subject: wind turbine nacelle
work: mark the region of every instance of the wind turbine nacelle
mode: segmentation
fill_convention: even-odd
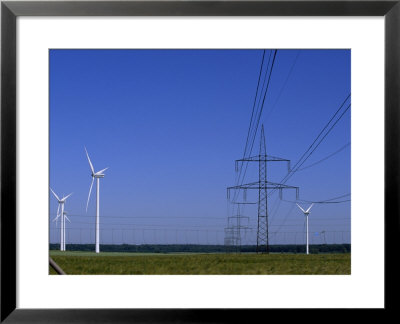
[[[94,177],[97,178],[104,178],[105,175],[103,174],[95,174]]]

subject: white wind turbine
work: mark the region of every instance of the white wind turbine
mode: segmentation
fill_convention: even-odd
[[[64,210],[64,205],[67,198],[72,195],[72,193],[60,199],[58,195],[50,188],[51,191],[53,195],[54,195],[58,202],[58,206],[56,218],[52,221],[57,221],[58,218],[61,217],[60,239],[60,248],[61,252],[66,250],[65,237],[65,218],[67,218],[69,222],[70,221],[66,216]]]
[[[63,233],[63,250],[66,251],[66,233],[65,218],[69,222],[71,223],[70,219],[65,215],[67,215],[67,211],[64,210],[63,213],[63,221],[64,225],[62,229]],[[61,215],[62,214],[58,215],[61,216]]]
[[[308,222],[308,215],[310,214],[310,210],[314,204],[313,202],[307,210],[305,210],[300,206],[296,203],[297,206],[299,207],[306,217],[306,253],[308,256],[309,252],[309,239]]]
[[[100,252],[100,241],[99,222],[99,203],[100,199],[99,194],[100,189],[99,186],[99,179],[104,177],[105,175],[102,173],[109,168],[108,167],[100,171],[96,172],[95,171],[92,163],[90,159],[87,151],[85,146],[85,150],[90,167],[91,171],[92,180],[90,188],[87,202],[86,211],[87,212],[88,205],[94,180],[95,178],[97,179],[96,200],[96,220],[95,241],[95,252],[98,253]]]

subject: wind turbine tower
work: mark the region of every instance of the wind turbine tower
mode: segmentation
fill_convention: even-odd
[[[305,210],[300,206],[296,203],[296,204],[301,210],[304,214],[306,218],[306,253],[308,256],[309,252],[309,235],[308,224],[309,224],[308,220],[308,216],[312,207],[314,204],[313,202],[307,210]]]
[[[86,211],[87,212],[88,205],[94,180],[94,179],[98,180],[96,182],[96,215],[95,236],[95,252],[98,253],[100,252],[100,238],[99,221],[99,217],[100,195],[100,181],[99,183],[100,178],[104,178],[104,171],[108,169],[108,167],[104,169],[97,172],[95,172],[93,165],[90,159],[87,151],[85,146],[85,150],[91,171],[92,180],[90,188],[87,202]]]
[[[64,205],[67,198],[73,194],[71,193],[61,199],[60,199],[58,195],[50,188],[51,191],[54,196],[57,200],[58,202],[58,206],[56,218],[52,221],[56,221],[60,216],[61,218],[60,238],[60,248],[61,252],[66,250],[65,237],[65,218],[66,218],[64,210]]]
[[[71,223],[70,219],[65,215],[67,215],[67,211],[65,211],[63,212],[64,218],[63,216],[64,222],[63,230],[64,244],[64,252],[66,249],[66,232],[65,219],[69,221]]]

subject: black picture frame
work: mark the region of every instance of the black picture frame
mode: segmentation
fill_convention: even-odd
[[[21,16],[383,16],[385,21],[385,188],[385,310],[393,310],[397,307],[396,298],[399,279],[396,269],[393,265],[398,254],[397,248],[400,225],[399,213],[400,199],[398,186],[400,178],[399,167],[400,144],[399,140],[400,118],[399,108],[400,94],[400,0],[386,1],[345,1],[323,0],[303,1],[285,0],[229,1],[163,1],[1,1],[1,8],[1,237],[0,241],[1,257],[1,314],[0,321],[7,323],[113,323],[145,323],[152,322],[197,323],[201,322],[226,323],[237,322],[241,316],[255,319],[260,316],[265,316],[268,309],[212,309],[37,309],[16,309],[16,302],[16,192],[17,188],[16,179],[16,133],[16,17]]]

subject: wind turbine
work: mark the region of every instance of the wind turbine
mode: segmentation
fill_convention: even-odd
[[[71,223],[70,219],[65,215],[67,215],[67,211],[63,211],[64,218],[63,216],[62,221],[63,227],[62,225],[61,230],[62,234],[61,235],[63,238],[62,242],[63,240],[62,249],[60,250],[65,251],[66,249],[66,232],[65,219],[66,219]],[[57,215],[57,216],[53,221],[53,222],[56,221],[56,228],[57,226],[57,220],[61,215],[61,213]]]
[[[306,253],[308,256],[309,252],[309,240],[308,223],[308,215],[310,214],[310,210],[314,204],[314,203],[311,204],[307,210],[305,210],[300,206],[296,203],[297,206],[299,207],[306,217]]]
[[[65,234],[66,232],[65,219],[69,221],[68,222],[72,223],[71,222],[70,219],[65,215],[67,215],[67,211],[64,211],[63,216],[64,214],[64,229],[63,227],[64,233],[64,252],[66,249],[66,234]]]
[[[93,165],[90,159],[87,151],[85,146],[85,150],[91,171],[92,180],[90,188],[87,202],[86,211],[87,212],[88,205],[94,180],[96,178],[97,182],[96,197],[96,220],[95,241],[95,252],[98,253],[100,252],[100,242],[99,221],[99,205],[100,199],[99,195],[100,189],[99,180],[105,176],[103,172],[108,169],[108,167],[104,169],[97,172],[95,172]]]
[[[54,195],[58,202],[58,206],[56,218],[52,221],[57,221],[58,218],[61,217],[61,221],[60,238],[60,249],[61,251],[65,251],[65,218],[66,218],[64,210],[64,206],[66,199],[72,195],[72,193],[60,199],[58,195],[50,188],[51,191],[53,195]],[[61,208],[61,213],[60,211]]]

